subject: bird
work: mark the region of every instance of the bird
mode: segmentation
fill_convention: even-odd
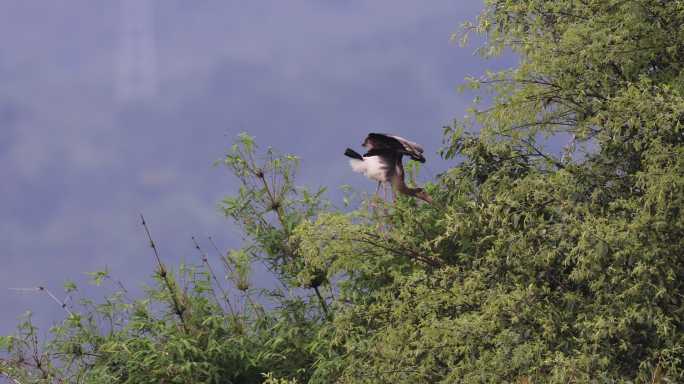
[[[363,156],[348,147],[343,154],[348,157],[353,171],[363,174],[370,179],[379,182],[375,195],[379,195],[380,187],[385,186],[385,198],[387,198],[386,185],[391,184],[394,199],[397,192],[410,196],[416,197],[427,202],[432,203],[430,196],[421,188],[411,188],[406,185],[404,180],[405,174],[402,161],[404,155],[408,156],[414,160],[424,163],[426,160],[422,153],[424,152],[422,146],[401,137],[382,133],[370,133],[361,145],[369,150]]]

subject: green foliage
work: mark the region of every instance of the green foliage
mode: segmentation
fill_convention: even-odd
[[[286,379],[281,379],[274,377],[272,373],[267,373],[269,374],[264,374],[264,378],[265,378],[264,384],[297,384],[297,380],[295,379],[288,380]]]
[[[221,201],[221,210],[241,227],[245,240],[242,248],[217,255],[224,269],[218,278],[202,252],[203,265],[167,270],[160,261],[154,284],[142,299],[132,300],[121,285],[100,304],[84,299],[41,346],[29,316],[12,337],[0,337],[0,373],[22,383],[72,382],[101,383],[226,383],[423,383],[538,382],[561,383],[610,382],[676,383],[684,381],[684,218],[684,101],[682,76],[684,7],[680,1],[488,0],[481,16],[464,31],[486,34],[485,57],[511,50],[521,58],[518,67],[468,80],[467,88],[491,95],[492,105],[479,110],[480,97],[464,119],[444,129],[443,157],[458,160],[434,182],[425,186],[435,203],[428,205],[403,197],[392,203],[363,201],[355,212],[334,208],[323,199],[323,188],[314,192],[295,186],[298,157],[260,150],[252,137],[242,133],[223,161],[239,183],[238,193]],[[260,261],[272,270],[282,288],[262,293],[250,279],[251,265]],[[96,285],[114,283],[106,271],[91,274]],[[348,192],[345,207],[358,205],[358,198]],[[545,144],[568,140],[562,151]],[[420,170],[416,164],[407,167],[410,179]],[[64,289],[72,294],[79,292],[71,282]]]

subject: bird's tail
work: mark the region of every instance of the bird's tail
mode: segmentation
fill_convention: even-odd
[[[353,150],[349,148],[348,147],[344,153],[344,155],[353,159],[362,160],[363,160],[363,158],[360,154]]]
[[[350,161],[349,162],[354,172],[363,173],[365,174],[367,171],[367,164],[364,159],[360,154],[353,150],[348,147],[345,152],[345,156],[350,157]]]

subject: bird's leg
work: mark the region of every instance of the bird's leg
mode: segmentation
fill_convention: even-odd
[[[383,195],[383,202],[382,207],[376,207],[378,208],[376,212],[377,216],[378,229],[380,233],[386,232],[387,228],[386,227],[385,219],[388,215],[387,208],[387,182],[380,182],[378,188],[378,192],[381,184],[382,185]],[[377,197],[380,199],[380,196]],[[379,209],[382,208],[382,210]],[[384,211],[384,217],[383,213]]]
[[[402,162],[401,157],[399,157],[396,162],[395,167],[395,172],[392,179],[392,192],[393,202],[396,202],[397,198],[397,193],[401,191],[403,186],[405,188],[404,178],[405,176],[404,170]]]
[[[369,210],[369,214],[373,215],[373,210],[375,209],[377,201],[380,197],[379,194],[382,183],[379,180],[376,190],[375,194],[369,199],[368,210]]]
[[[384,183],[381,181],[379,181],[378,184],[375,195],[377,197],[379,197],[379,194],[381,186]]]

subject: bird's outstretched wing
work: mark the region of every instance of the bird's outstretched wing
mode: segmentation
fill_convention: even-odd
[[[396,136],[380,133],[370,133],[364,141],[363,146],[367,148],[369,151],[376,150],[387,149],[395,151],[400,154],[408,156],[417,161],[422,162],[426,161],[422,153],[424,152],[423,148],[418,144],[398,136]]]

